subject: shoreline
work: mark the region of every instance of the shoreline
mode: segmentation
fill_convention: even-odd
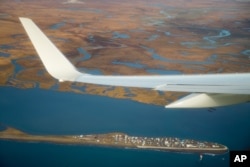
[[[135,149],[148,150],[165,151],[169,152],[186,153],[211,154],[215,155],[218,154],[223,154],[229,151],[227,147],[217,143],[205,142],[184,139],[172,138],[164,137],[166,138],[151,138],[145,137],[129,136],[126,134],[118,132],[102,134],[78,135],[62,135],[58,136],[52,135],[31,135],[18,130],[13,128],[7,127],[5,131],[0,131],[0,140],[6,140],[24,142],[50,143],[52,144],[81,145],[93,146],[106,147],[111,147],[127,149],[128,148]]]

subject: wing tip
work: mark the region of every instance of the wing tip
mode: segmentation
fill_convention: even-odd
[[[60,81],[75,81],[75,79],[82,75],[72,64],[61,52],[50,40],[40,29],[31,19],[23,17],[19,17],[20,21],[22,24],[35,49],[37,53],[49,74]]]
[[[25,17],[19,17],[20,22],[21,21],[30,20],[32,19]]]

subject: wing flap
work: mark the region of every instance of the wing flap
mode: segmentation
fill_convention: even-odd
[[[226,94],[215,94],[197,93],[193,93],[189,95],[174,102],[170,104],[165,106],[165,108],[202,108],[215,107],[229,105],[241,103],[246,102],[250,100],[250,95],[244,95]]]
[[[199,92],[213,93],[232,94],[250,94],[250,90],[249,92],[250,87],[247,85],[228,85],[224,84],[220,85],[202,85],[194,83],[192,84],[181,84],[177,83],[175,84],[166,84],[158,86],[155,88],[156,90],[165,91],[171,91],[190,92]]]

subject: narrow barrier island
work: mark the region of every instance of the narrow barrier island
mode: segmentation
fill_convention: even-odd
[[[86,145],[105,146],[112,147],[127,148],[146,149],[163,151],[176,152],[187,153],[210,154],[222,154],[228,152],[228,148],[226,146],[216,143],[209,142],[203,141],[199,141],[188,139],[182,139],[171,137],[144,137],[130,136],[126,134],[117,132],[115,133],[100,134],[82,135],[33,135],[27,134],[16,129],[10,127],[5,130],[0,132],[0,140],[13,140],[25,142],[44,142],[60,144],[65,144]]]

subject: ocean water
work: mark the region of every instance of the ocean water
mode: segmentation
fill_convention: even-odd
[[[137,136],[167,136],[217,142],[226,145],[232,150],[246,150],[250,148],[250,134],[249,130],[250,124],[249,120],[250,114],[249,109],[250,107],[249,103],[218,108],[214,110],[200,109],[166,109],[162,106],[151,105],[135,102],[128,99],[116,99],[102,96],[90,95],[85,95],[48,90],[34,89],[20,89],[9,87],[0,87],[0,120],[1,126],[10,126],[32,134],[38,134],[47,135],[52,134],[59,135],[88,134],[92,133],[122,132]],[[228,157],[228,153],[221,155],[214,156],[204,155],[203,160],[199,162],[199,155],[195,154],[186,154],[132,149],[112,148],[89,146],[63,145],[44,143],[30,143],[0,140],[0,166],[108,166],[203,166],[229,166]]]
[[[201,162],[199,159],[199,155],[191,154],[170,153],[166,152],[154,151],[145,151],[133,149],[110,148],[100,147],[87,146],[65,145],[61,145],[42,143],[26,143],[7,141],[0,141],[0,156],[1,160],[0,162],[0,166],[20,166],[53,167],[57,166],[64,167],[71,167],[86,166],[91,167],[96,166],[113,167],[122,166],[120,167],[135,166],[156,167],[162,166],[179,167],[185,166],[189,167],[220,166],[228,166],[228,156],[222,155],[211,157],[213,156],[205,156]]]

